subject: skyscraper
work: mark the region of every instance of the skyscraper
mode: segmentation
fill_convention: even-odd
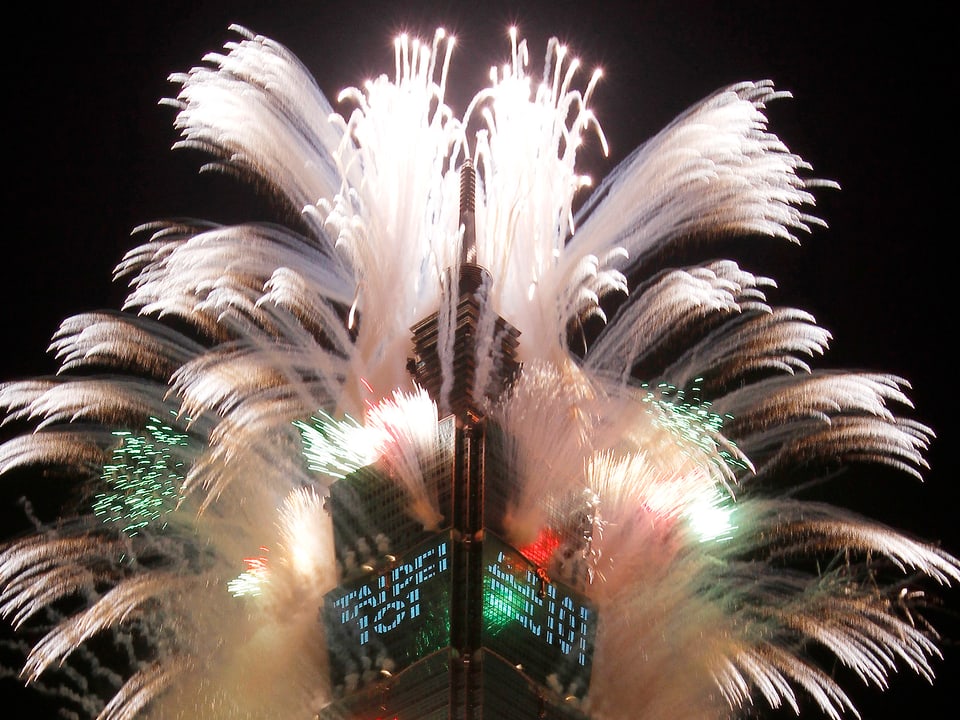
[[[321,713],[322,719],[391,720],[489,719],[508,720],[585,718],[597,612],[577,590],[584,578],[573,563],[560,582],[542,566],[560,545],[582,542],[577,507],[550,509],[555,516],[561,512],[571,530],[567,538],[551,533],[520,549],[502,540],[512,472],[499,428],[483,416],[484,400],[498,398],[521,369],[516,359],[518,332],[487,306],[488,272],[475,263],[473,218],[474,170],[468,162],[461,169],[461,223],[463,234],[459,267],[448,272],[447,296],[440,310],[412,327],[414,355],[408,366],[418,384],[448,413],[437,425],[434,455],[426,459],[426,491],[441,513],[435,527],[427,528],[407,514],[403,485],[387,478],[391,470],[375,465],[362,468],[334,484],[329,498],[341,584],[326,596],[322,615],[328,640],[331,681],[339,698]]]

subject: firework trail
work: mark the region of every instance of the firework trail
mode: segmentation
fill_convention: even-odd
[[[560,544],[541,563],[558,577],[586,566],[586,592],[600,614],[592,683],[583,705],[593,718],[726,718],[758,703],[808,708],[831,718],[856,710],[821,658],[828,654],[880,689],[899,666],[931,679],[938,650],[918,611],[924,579],[945,585],[960,580],[960,566],[951,555],[840,508],[799,499],[791,489],[852,462],[887,465],[919,477],[932,430],[910,418],[906,381],[892,375],[815,369],[831,337],[804,311],[767,303],[773,281],[713,254],[729,238],[788,243],[823,222],[812,213],[815,190],[826,185],[766,127],[765,105],[786,95],[764,81],[730,86],[699,102],[627,158],[596,187],[576,169],[576,154],[587,135],[605,141],[589,103],[600,74],[580,80],[580,67],[555,40],[546,47],[543,73],[531,74],[527,44],[514,36],[510,58],[458,118],[443,101],[454,42],[439,31],[431,42],[398,38],[393,71],[340,94],[338,115],[299,62],[272,40],[235,27],[236,39],[175,80],[179,146],[205,151],[211,168],[249,179],[298,215],[292,226],[177,221],[148,224],[115,273],[131,285],[124,309],[67,318],[53,338],[60,374],[0,385],[8,422],[31,429],[0,446],[0,473],[33,468],[73,478],[80,501],[60,521],[7,544],[0,554],[0,612],[34,642],[22,666],[23,680],[62,694],[65,715],[77,718],[309,718],[330,700],[325,639],[316,611],[339,577],[325,492],[333,481],[375,461],[404,489],[409,514],[428,529],[445,521],[424,482],[440,442],[438,421],[451,411],[447,382],[435,402],[414,384],[407,366],[413,324],[438,312],[440,363],[452,365],[451,275],[461,263],[460,168],[468,160],[476,169],[474,261],[490,271],[476,363],[480,378],[495,373],[495,314],[519,330],[522,371],[510,390],[481,408],[502,431],[513,477],[507,540],[521,547],[547,532],[568,533],[545,508],[578,502],[591,540],[572,558]]]

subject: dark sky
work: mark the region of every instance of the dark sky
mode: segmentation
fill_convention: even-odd
[[[43,350],[60,320],[71,313],[119,305],[124,292],[109,279],[137,224],[157,218],[187,215],[219,220],[255,219],[260,208],[229,181],[196,177],[196,157],[171,152],[173,111],[156,102],[176,89],[165,81],[168,73],[186,70],[231,37],[226,27],[235,21],[284,44],[304,61],[328,96],[392,66],[392,37],[402,29],[429,37],[439,24],[458,35],[449,101],[457,112],[486,81],[488,68],[510,51],[505,28],[517,22],[538,68],[547,36],[558,35],[591,67],[601,65],[606,76],[594,97],[594,106],[610,144],[611,158],[593,157],[589,167],[597,177],[694,101],[723,85],[768,77],[795,96],[770,108],[773,130],[814,166],[816,175],[839,181],[842,191],[821,193],[818,210],[831,226],[804,239],[802,246],[767,250],[741,260],[748,269],[777,278],[780,289],[773,299],[809,310],[835,335],[831,351],[819,365],[889,371],[911,380],[918,417],[938,432],[925,485],[903,478],[860,479],[836,493],[846,503],[960,553],[953,485],[958,472],[949,331],[944,299],[957,290],[949,265],[953,235],[946,218],[955,206],[953,116],[945,111],[956,65],[946,12],[835,8],[833,3],[653,2],[625,12],[605,3],[347,3],[178,0],[164,3],[97,3],[61,11],[39,2],[7,25],[5,114],[7,207],[4,232],[7,260],[0,267],[7,308],[2,314],[0,379],[47,373],[55,367]],[[950,634],[934,691],[904,675],[887,695],[863,703],[864,718],[884,718],[909,710],[943,718],[960,675],[959,587],[944,594],[951,609],[932,616]]]

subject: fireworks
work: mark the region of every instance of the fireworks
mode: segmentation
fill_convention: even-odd
[[[765,107],[785,95],[766,81],[729,86],[694,106],[591,189],[575,157],[586,136],[605,142],[590,102],[601,76],[584,72],[562,45],[550,43],[543,77],[531,74],[527,45],[514,34],[509,58],[459,118],[444,103],[454,42],[441,31],[430,41],[397,39],[393,72],[341,93],[337,114],[300,64],[280,45],[236,27],[236,39],[190,72],[174,76],[179,144],[209,153],[211,165],[254,181],[300,212],[300,227],[169,222],[141,227],[142,243],[125,256],[116,271],[132,285],[123,314],[89,314],[65,320],[53,343],[65,370],[57,379],[7,383],[0,397],[10,416],[39,426],[0,447],[0,471],[52,465],[72,473],[89,502],[77,517],[6,546],[0,558],[1,608],[15,624],[47,630],[26,659],[23,677],[38,684],[61,665],[69,683],[87,666],[106,681],[70,707],[93,717],[210,717],[309,717],[327,701],[324,640],[315,612],[338,577],[322,495],[333,480],[373,461],[390,470],[420,525],[439,528],[444,520],[422,482],[439,447],[437,420],[450,409],[416,389],[407,367],[411,325],[439,312],[441,363],[451,364],[448,269],[460,263],[459,168],[468,158],[477,169],[476,261],[490,271],[489,306],[519,330],[523,371],[507,394],[483,408],[504,432],[506,456],[515,475],[508,539],[520,548],[552,537],[541,564],[563,574],[563,527],[551,527],[556,507],[587,507],[591,541],[577,561],[589,566],[588,595],[601,611],[589,712],[597,718],[723,717],[755,699],[796,706],[798,691],[833,718],[852,705],[841,687],[803,649],[817,643],[870,683],[883,687],[897,665],[931,677],[937,649],[915,619],[903,573],[946,583],[960,580],[953,557],[838,508],[794,499],[781,481],[790,472],[814,475],[840,462],[877,462],[920,476],[932,431],[900,413],[909,406],[904,381],[891,375],[817,370],[812,359],[826,351],[829,336],[808,313],[767,303],[772,281],[725,259],[671,264],[671,253],[694,246],[710,259],[713,241],[742,234],[782,243],[823,223],[811,211],[821,180],[766,127]],[[491,373],[494,334],[482,334],[478,367]],[[102,660],[85,643],[96,635],[119,651]],[[604,327],[579,355],[570,350],[599,323]],[[640,688],[627,700],[616,688]]]

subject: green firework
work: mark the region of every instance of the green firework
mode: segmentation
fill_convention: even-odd
[[[165,524],[165,516],[175,509],[181,497],[181,489],[185,476],[186,468],[181,449],[189,446],[189,436],[165,424],[159,418],[151,417],[141,433],[126,431],[114,431],[121,443],[114,451],[111,461],[102,468],[101,480],[107,489],[95,496],[93,511],[106,523],[119,523],[123,532],[132,536],[148,525],[160,522]]]

